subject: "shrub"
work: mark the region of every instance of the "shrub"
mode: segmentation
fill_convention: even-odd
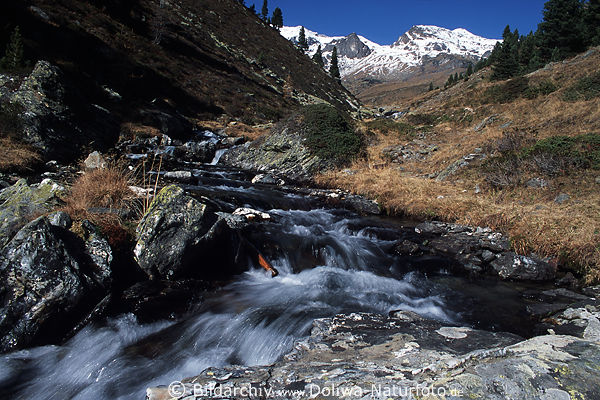
[[[529,80],[525,77],[516,77],[503,83],[492,86],[486,89],[484,93],[483,100],[484,103],[506,103],[511,102],[524,95],[529,88]]]
[[[436,115],[432,114],[410,113],[411,114],[407,114],[406,118],[411,124],[418,125],[433,125],[437,122],[438,118]]]
[[[578,168],[584,168],[600,169],[600,135],[596,134],[584,134],[573,137],[563,136],[553,136],[539,141],[523,150],[523,156],[533,161],[538,168],[550,175],[554,175],[562,173],[567,173],[569,169]]]
[[[498,157],[495,157],[487,161],[484,165],[484,177],[487,183],[494,188],[501,188],[505,187],[516,186],[520,184],[522,175],[521,168],[521,160],[514,154],[509,154]]]
[[[30,146],[10,137],[6,138],[0,138],[0,147],[2,150],[2,155],[0,158],[0,172],[16,173],[29,172],[35,169],[41,163],[42,159],[36,150]]]
[[[541,82],[536,86],[531,86],[523,93],[523,97],[528,99],[532,99],[536,98],[540,95],[545,96],[550,94],[557,90],[557,86],[550,80],[546,80]]]
[[[306,130],[306,139],[305,143],[312,153],[324,159],[328,159],[338,163],[346,163],[357,157],[363,150],[364,146],[364,142],[361,136],[355,132],[353,125],[348,117],[330,105],[326,104],[317,104],[305,107],[303,111],[304,122]]]
[[[377,119],[372,121],[367,122],[366,124],[369,129],[375,130],[387,135],[391,133],[396,134],[400,136],[414,136],[415,132],[414,126],[404,122],[399,122],[389,119]]]
[[[590,100],[600,96],[600,72],[596,72],[598,73],[581,78],[574,84],[565,90],[563,94],[563,100],[572,102],[582,100]]]

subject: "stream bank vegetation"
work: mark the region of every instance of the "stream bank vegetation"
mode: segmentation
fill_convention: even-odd
[[[527,75],[504,81],[489,80],[493,71],[486,68],[443,92],[428,92],[416,98],[396,106],[400,109],[410,109],[409,113],[394,121],[381,119],[363,122],[375,134],[366,150],[368,156],[363,160],[355,160],[351,167],[323,174],[317,178],[318,183],[341,188],[376,199],[391,214],[489,227],[509,235],[513,249],[521,254],[534,253],[539,256],[552,258],[563,271],[573,271],[589,283],[600,282],[600,108],[598,104],[598,76],[597,67],[600,63],[600,48],[594,48],[585,53],[560,63],[555,63]],[[413,154],[435,145],[437,151],[425,152],[422,156],[390,161],[383,150],[391,146],[413,150]],[[389,134],[395,130],[388,127],[412,125],[411,134]]]

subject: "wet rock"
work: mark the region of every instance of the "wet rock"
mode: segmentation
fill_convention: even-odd
[[[549,335],[524,340],[512,334],[481,331],[466,327],[456,327],[416,317],[408,313],[399,312],[396,319],[370,314],[339,315],[332,318],[315,320],[310,338],[298,341],[290,353],[272,366],[211,368],[194,377],[183,380],[183,392],[187,395],[200,395],[202,389],[206,397],[219,394],[215,389],[224,390],[251,385],[263,391],[265,397],[277,399],[289,398],[283,390],[295,390],[297,399],[322,398],[378,399],[419,397],[428,398],[479,398],[497,400],[511,398],[528,400],[569,398],[569,393],[577,393],[580,398],[597,398],[600,375],[594,372],[600,365],[600,344],[594,341],[567,336]],[[147,392],[148,398],[158,399],[167,394],[167,388],[150,388]],[[228,397],[226,392],[220,392],[221,396]]]
[[[90,259],[94,267],[90,272],[90,274],[102,287],[107,289],[111,283],[111,264],[113,260],[113,255],[111,247],[106,238],[102,236],[97,227],[87,220],[84,220],[81,225],[84,234],[85,246],[85,253]]]
[[[169,171],[164,173],[163,177],[167,179],[176,181],[184,183],[189,183],[193,181],[193,174],[189,171]]]
[[[555,275],[555,268],[548,263],[528,257],[509,252],[501,255],[495,260],[490,263],[499,276],[504,279],[540,281],[546,281],[554,279]]]
[[[228,224],[227,219],[207,210],[207,206],[189,195],[181,188],[173,184],[162,189],[153,200],[148,210],[138,225],[136,232],[135,258],[142,270],[151,278],[173,280],[184,278],[207,279],[223,279],[240,272],[235,265],[236,234]]]
[[[87,246],[72,233],[60,227],[53,226],[48,218],[41,217],[24,226],[3,249],[0,264],[0,277],[3,283],[0,289],[0,350],[4,351],[25,346],[37,342],[44,343],[60,338],[60,334],[65,334],[85,312],[93,307],[96,301],[105,296],[105,291],[110,285],[110,267],[97,261],[109,261],[105,255],[107,250],[104,246],[102,251],[95,251],[100,247],[96,244],[88,242]]]
[[[107,162],[101,154],[101,153],[97,151],[93,151],[95,152],[90,153],[86,159],[84,161],[84,166],[86,170],[88,170],[103,169],[107,167]]]
[[[272,174],[259,174],[253,177],[251,181],[254,185],[255,184],[278,185],[281,186],[285,185],[285,181]]]
[[[174,138],[180,138],[188,136],[192,133],[193,126],[191,124],[187,119],[179,114],[169,106],[163,104],[151,109],[143,109],[139,111],[139,119],[142,124],[154,127],[160,130],[162,133]]]
[[[510,245],[508,239],[499,233],[493,232],[488,228],[477,228],[456,224],[451,224],[432,221],[419,224],[415,227],[415,231],[419,236],[420,250],[423,254],[440,255],[452,259],[454,263],[452,268],[457,272],[463,271],[469,273],[484,273],[498,276],[503,279],[520,280],[533,280],[540,281],[554,279],[556,269],[546,262],[532,257],[519,256],[510,251]],[[396,246],[396,251],[405,255],[402,244]]]
[[[260,211],[248,208],[237,208],[232,214],[235,215],[243,216],[246,220],[250,221],[254,221],[256,220],[261,221],[270,220],[271,216],[267,213],[261,212]]]
[[[36,185],[28,185],[26,179],[21,179],[11,186],[0,192],[0,248],[7,244],[15,233],[26,224],[30,217],[50,211],[54,207],[59,204],[60,198],[65,192],[64,187],[50,180],[45,180]]]
[[[217,149],[217,144],[213,141],[190,141],[183,144],[183,146],[178,147],[176,154],[179,158],[189,161],[207,163],[211,161],[214,157]]]
[[[57,211],[57,212],[52,213],[47,216],[50,223],[54,226],[60,227],[64,229],[70,229],[72,225],[72,221],[70,217],[67,213],[61,211]]]

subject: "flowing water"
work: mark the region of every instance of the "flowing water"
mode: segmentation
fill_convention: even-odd
[[[511,330],[512,325],[524,326],[519,314],[522,304],[518,290],[506,284],[485,281],[469,282],[446,273],[447,260],[436,258],[397,258],[391,251],[395,241],[410,229],[410,223],[377,217],[364,218],[345,210],[324,207],[319,201],[290,191],[249,184],[245,174],[216,166],[206,165],[193,171],[200,184],[186,187],[191,191],[209,198],[225,210],[246,205],[270,213],[273,220],[262,224],[251,240],[269,243],[271,262],[281,272],[277,278],[254,266],[200,304],[179,320],[140,325],[132,314],[121,315],[100,324],[89,325],[63,345],[39,347],[0,356],[0,397],[23,399],[144,399],[146,387],[162,384],[197,374],[207,367],[236,364],[259,365],[273,363],[291,348],[294,341],[309,334],[313,319],[345,312],[364,312],[387,313],[393,310],[408,310],[451,324],[463,324],[489,329]]]

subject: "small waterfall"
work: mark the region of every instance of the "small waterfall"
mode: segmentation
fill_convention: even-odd
[[[219,161],[222,156],[228,149],[224,148],[226,149],[220,149],[216,150],[215,155],[213,159],[210,163],[210,165],[217,165]]]

